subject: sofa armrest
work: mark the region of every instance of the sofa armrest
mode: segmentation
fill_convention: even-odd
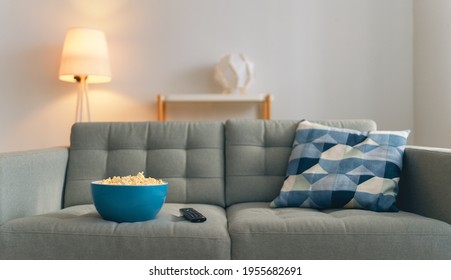
[[[0,225],[11,219],[38,214],[61,209],[66,170],[68,158],[68,148],[61,147],[34,151],[3,153],[0,154]]]
[[[398,205],[400,209],[451,223],[451,149],[430,148],[415,146],[407,146],[404,154],[402,175],[399,184]]]

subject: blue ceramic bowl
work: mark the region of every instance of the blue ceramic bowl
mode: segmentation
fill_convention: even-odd
[[[103,219],[118,222],[137,222],[151,220],[156,216],[164,204],[167,194],[168,184],[138,186],[120,185],[111,185],[101,184],[97,181],[91,183],[91,189],[93,202],[97,210]]]

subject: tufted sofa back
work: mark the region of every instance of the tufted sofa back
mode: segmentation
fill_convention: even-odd
[[[225,125],[226,177],[226,205],[229,206],[236,203],[245,202],[271,202],[279,193],[286,175],[288,160],[291,152],[296,129],[298,125],[299,121],[289,120],[272,120],[268,121],[258,120],[228,120]],[[361,131],[376,130],[376,123],[371,120],[332,120],[330,121],[315,121],[316,123],[336,127],[353,129]]]
[[[161,178],[169,183],[167,202],[190,203],[203,203],[225,206],[224,191],[224,125],[219,122],[139,122],[137,123],[77,123],[72,127],[71,136],[71,142],[64,199],[64,207],[75,205],[92,203],[90,188],[90,182],[101,179],[116,176],[134,175],[141,170],[147,176]]]
[[[153,122],[131,123],[78,123],[72,127],[70,148],[64,200],[64,207],[75,205],[92,203],[90,188],[90,182],[108,177],[132,175],[144,170],[146,176],[161,178],[169,183],[167,202],[212,204],[225,207],[242,202],[269,202],[277,196],[283,183],[296,129],[299,120],[228,120],[225,124],[218,122]],[[325,125],[361,130],[376,130],[376,122],[369,120],[338,120],[336,121],[316,121]]]

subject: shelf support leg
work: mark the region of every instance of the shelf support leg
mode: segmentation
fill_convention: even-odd
[[[270,120],[271,118],[271,94],[267,94],[265,97],[265,99],[263,105],[263,119],[266,120]]]
[[[158,95],[157,98],[157,117],[158,121],[165,121],[166,119],[165,104],[164,100],[164,96],[160,95]]]

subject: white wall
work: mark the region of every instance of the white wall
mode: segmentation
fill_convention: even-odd
[[[66,29],[75,25],[104,29],[109,43],[113,76],[112,82],[90,86],[91,108],[94,121],[147,121],[156,119],[155,98],[158,92],[179,93],[209,93],[220,92],[221,88],[213,79],[213,65],[224,55],[231,52],[241,52],[249,55],[256,65],[256,81],[250,89],[253,93],[270,92],[274,95],[273,119],[291,119],[370,118],[377,121],[380,129],[396,129],[413,128],[413,89],[412,0],[282,0],[192,0],[188,1],[164,0],[0,0],[0,130],[0,151],[7,151],[42,148],[58,145],[68,145],[70,128],[75,118],[76,90],[74,84],[61,82],[57,77],[61,49]],[[196,119],[210,117],[216,109],[203,107],[207,114],[199,114],[199,108],[172,108],[171,119]],[[234,117],[251,117],[243,107],[229,108]]]
[[[414,70],[415,115],[416,145],[447,147],[451,149],[451,1],[447,0],[431,0],[427,1],[415,0],[414,5],[414,62]]]

